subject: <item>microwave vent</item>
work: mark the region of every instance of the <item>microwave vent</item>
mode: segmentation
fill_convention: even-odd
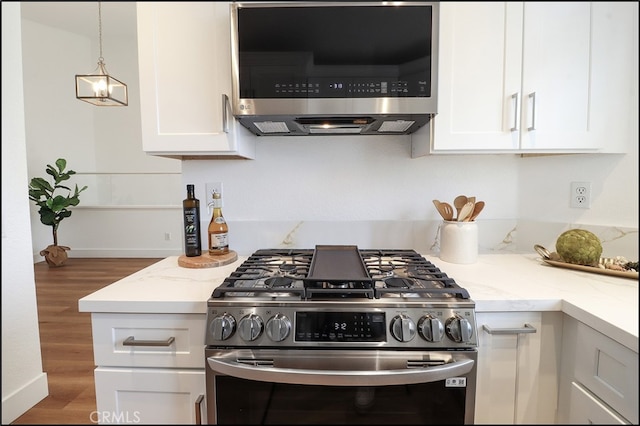
[[[254,122],[255,127],[264,134],[279,133],[291,133],[285,122],[264,121],[262,122]]]
[[[402,133],[408,130],[416,121],[404,120],[396,120],[394,121],[384,121],[380,127],[379,126],[378,132],[393,132]]]

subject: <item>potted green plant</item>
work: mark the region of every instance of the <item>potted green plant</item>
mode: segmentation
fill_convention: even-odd
[[[56,168],[48,164],[45,172],[53,178],[53,183],[42,177],[32,178],[29,184],[29,198],[40,207],[39,212],[41,223],[52,227],[53,243],[40,252],[50,266],[63,266],[68,257],[66,251],[71,249],[66,246],[59,246],[57,233],[61,220],[71,216],[72,212],[69,208],[79,204],[79,194],[87,188],[87,185],[79,189],[76,183],[74,191],[62,184],[77,172],[70,170],[65,171],[67,162],[62,158],[58,158],[55,163]],[[66,195],[60,194],[60,190],[67,190]]]

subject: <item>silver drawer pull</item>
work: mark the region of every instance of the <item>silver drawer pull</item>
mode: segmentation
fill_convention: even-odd
[[[123,341],[123,346],[170,346],[176,339],[172,336],[165,340],[135,340],[134,336],[130,336]]]
[[[524,324],[524,328],[504,328],[494,329],[487,325],[483,325],[483,329],[489,334],[496,335],[525,334],[526,333],[535,333],[537,332],[536,328],[529,324]]]

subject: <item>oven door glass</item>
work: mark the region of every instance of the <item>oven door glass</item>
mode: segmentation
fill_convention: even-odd
[[[324,351],[304,350],[259,351],[207,350],[207,400],[209,421],[218,424],[455,424],[472,423],[475,399],[476,351],[427,352],[397,351]]]
[[[251,381],[227,376],[216,376],[216,390],[217,424],[381,424],[397,425],[402,424],[464,424],[466,388],[446,388],[443,381],[433,383],[371,387],[356,387],[283,384]]]

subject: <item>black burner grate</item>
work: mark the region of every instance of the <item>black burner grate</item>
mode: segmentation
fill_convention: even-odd
[[[214,290],[212,298],[235,297],[256,297],[278,299],[349,299],[358,298],[377,299],[394,297],[407,298],[449,298],[470,299],[468,292],[429,261],[414,250],[359,250],[354,246],[316,246],[316,249],[264,249],[256,251]]]

